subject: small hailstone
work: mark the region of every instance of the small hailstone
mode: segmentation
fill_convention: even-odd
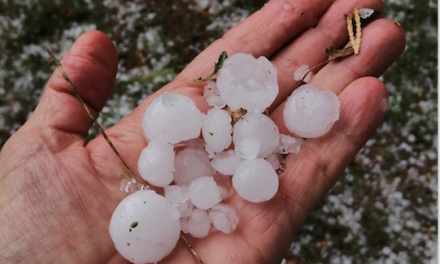
[[[147,108],[144,114],[142,124],[144,130],[147,137],[152,141],[170,143],[174,144],[181,141],[199,137],[202,124],[202,114],[190,98],[179,94],[174,94],[166,92],[153,100]]]
[[[216,106],[220,108],[222,108],[227,105],[226,104],[222,98],[220,96],[219,90],[218,90],[216,82],[209,81],[205,87],[204,88],[204,93],[203,95],[208,105],[212,106]]]
[[[142,178],[154,186],[163,187],[168,185],[172,182],[174,177],[173,173],[174,169],[174,160],[175,154],[173,145],[166,143],[157,143],[151,140],[148,145],[141,153],[140,157],[138,161],[138,169],[140,174]]]
[[[235,190],[242,198],[251,202],[257,203],[269,200],[276,195],[279,185],[279,179],[277,174],[271,164],[267,161],[263,159],[255,159],[251,160],[246,160],[242,162],[236,170],[232,178],[232,182]]]
[[[174,248],[180,236],[180,224],[178,211],[168,202],[166,198],[151,190],[147,190],[134,193],[123,199],[116,208],[110,221],[109,231],[115,247],[124,258],[134,263],[155,263],[159,261],[169,254]]]
[[[260,147],[260,143],[259,139],[252,137],[244,137],[239,141],[235,143],[235,150],[238,156],[242,157],[244,159],[255,159],[259,153]]]
[[[359,9],[359,14],[362,19],[367,19],[372,15],[373,15],[375,11],[374,9],[366,8],[363,8]]]
[[[214,156],[210,163],[215,170],[222,174],[227,175],[233,175],[235,171],[239,164],[243,161],[242,157],[238,156],[234,150],[227,150],[225,151],[220,153]]]
[[[216,154],[206,143],[205,145],[205,149],[208,154],[209,159],[212,159]]]
[[[306,83],[308,83],[311,78],[313,74],[313,72],[310,72],[308,71],[310,70],[308,65],[302,64],[294,73],[294,79],[297,81],[301,81],[304,76],[307,73],[307,76],[305,77],[303,81]],[[307,72],[309,72],[308,74]]]
[[[202,238],[207,236],[211,227],[211,221],[207,213],[203,210],[199,209],[195,209],[192,213],[191,217],[189,219],[187,226],[188,233],[194,237],[195,238]]]
[[[206,116],[203,117],[202,130],[203,137],[206,143],[212,151],[218,153],[222,151],[230,145],[232,141],[231,133],[232,133],[231,117],[226,111],[219,109],[221,108],[214,107],[207,112]]]
[[[194,208],[193,204],[192,204],[191,200],[186,200],[186,201],[180,204],[174,206],[178,209],[178,210],[180,214],[180,217],[189,217],[191,214]]]
[[[217,80],[217,85],[220,95],[233,112],[239,108],[243,108],[250,112],[261,113],[272,104],[278,94],[279,90],[277,79],[277,71],[268,59],[264,57],[260,57],[256,60],[251,54],[237,53],[225,60]]]
[[[287,135],[281,134],[280,137],[280,143],[278,147],[278,153],[283,154],[294,153],[298,153],[300,149],[300,146],[304,143],[304,139],[300,138],[295,138]]]
[[[221,195],[220,190],[218,186],[212,177],[205,176],[196,179],[192,181],[188,188],[190,196],[191,201],[195,207],[206,210],[210,208],[221,201]]]
[[[290,132],[302,138],[317,138],[327,133],[339,117],[340,103],[335,93],[331,91],[311,85],[306,84],[295,90],[286,102],[283,112],[283,117],[285,125]]]
[[[186,186],[170,185],[172,186],[168,186],[164,187],[164,195],[172,205],[177,205],[181,204],[190,199],[188,189],[188,187]]]
[[[120,183],[120,190],[129,194],[139,191],[148,189],[148,186],[143,185],[145,184],[137,183],[135,179],[129,178],[131,179],[122,179]]]
[[[279,144],[279,133],[278,128],[274,122],[270,118],[265,115],[257,113],[248,113],[235,124],[233,131],[233,141],[235,146],[239,145],[241,140],[245,138],[256,138],[259,142],[259,149],[258,153],[257,158],[264,158],[269,155],[275,151]]]
[[[176,155],[174,163],[175,170],[174,175],[174,182],[178,185],[188,185],[195,179],[202,176],[210,176],[214,175],[215,171],[210,164],[210,160],[207,152],[202,149],[187,147]]]
[[[238,217],[234,208],[231,206],[227,204],[220,203],[216,205],[210,210],[209,216],[212,222],[214,227],[218,230],[224,233],[228,234],[234,231],[239,221]]]

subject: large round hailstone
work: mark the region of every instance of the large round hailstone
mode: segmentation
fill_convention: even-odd
[[[138,169],[140,174],[142,178],[151,184],[155,186],[162,187],[169,185],[173,181],[174,177],[173,173],[174,169],[174,162],[175,154],[173,145],[166,143],[158,143],[151,141],[147,147],[142,151],[140,157],[138,161]]]
[[[142,124],[144,130],[147,137],[152,141],[170,143],[174,144],[184,140],[195,138],[199,137],[202,124],[202,114],[191,99],[185,96],[179,94],[165,93],[153,100],[147,108],[144,114]]]
[[[235,154],[237,153],[233,150],[229,150],[222,152],[214,156],[210,163],[215,170],[224,175],[233,175],[236,169],[243,160],[244,159],[239,156]]]
[[[139,191],[128,196],[119,203],[112,216],[109,229],[110,235],[117,250],[124,258],[134,263],[156,263],[172,252],[180,236],[180,223],[178,210],[169,203],[166,198],[151,190],[144,191]]]
[[[328,132],[336,121],[339,119],[340,103],[335,93],[331,91],[311,85],[306,84],[295,90],[289,98],[284,107],[283,114],[284,123],[289,131],[300,137],[307,138],[316,138],[322,136]]]
[[[274,152],[277,148],[279,144],[279,138],[280,136],[278,128],[274,122],[270,118],[265,115],[257,113],[248,113],[241,119],[235,124],[233,131],[233,141],[235,146],[239,148],[244,148],[239,150],[236,149],[237,154],[244,153],[252,152],[253,151],[249,145],[250,144],[242,144],[241,141],[246,140],[242,143],[248,143],[257,140],[259,141],[259,147],[258,151],[257,158],[264,158]],[[246,158],[246,155],[243,157]]]
[[[278,94],[279,90],[277,79],[277,71],[268,59],[264,57],[260,57],[256,60],[251,54],[237,53],[225,60],[217,80],[217,84],[220,95],[233,112],[239,108],[243,108],[250,112],[261,113],[272,104]]]
[[[213,177],[204,176],[199,178],[195,180],[189,185],[188,189],[191,201],[195,207],[206,210],[212,207],[221,201],[221,194],[220,189]]]
[[[203,117],[202,130],[203,137],[206,143],[211,150],[217,153],[221,152],[231,144],[232,139],[231,132],[232,134],[231,116],[225,111],[216,107],[211,109],[207,113],[207,115]]]
[[[210,164],[210,160],[208,155],[206,151],[202,149],[198,149],[190,147],[187,147],[176,155],[174,163],[175,170],[174,175],[174,182],[178,185],[188,185],[194,180],[202,176],[210,176],[214,175],[215,171]]]
[[[268,161],[261,159],[255,159],[253,160],[246,160],[241,163],[236,170],[232,178],[233,187],[242,198],[251,202],[257,203],[267,201],[274,197],[279,187],[279,179],[277,174],[272,166]]]

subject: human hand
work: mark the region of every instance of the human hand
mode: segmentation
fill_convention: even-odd
[[[125,195],[118,188],[118,173],[123,171],[122,166],[103,138],[99,137],[85,145],[85,137],[92,122],[57,70],[50,79],[39,105],[26,124],[9,139],[0,153],[0,262],[51,263],[126,263],[116,251],[110,238],[108,228],[113,210]],[[299,153],[286,158],[287,170],[281,175],[279,192],[273,199],[265,203],[253,204],[234,195],[225,201],[234,206],[240,219],[237,229],[233,234],[212,233],[207,238],[189,240],[203,260],[208,263],[279,263],[301,225],[316,204],[334,184],[344,169],[381,122],[387,103],[387,93],[384,86],[376,77],[383,73],[402,52],[405,44],[403,30],[392,21],[381,19],[373,22],[364,29],[360,55],[329,64],[320,70],[309,83],[334,91],[341,102],[341,115],[332,130],[322,138],[306,140]],[[285,1],[272,0],[262,9],[231,30],[202,53],[171,83],[147,99],[136,109],[106,132],[134,173],[137,174],[137,159],[147,143],[141,124],[144,110],[154,98],[165,91],[183,94],[192,98],[198,107],[205,112],[208,108],[202,97],[204,84],[192,82],[196,77],[208,75],[210,69],[205,65],[212,65],[223,50],[229,55],[240,52],[268,57],[277,69],[280,92],[271,109],[271,117],[279,127],[281,133],[288,134],[282,120],[283,101],[297,86],[292,74],[302,63],[312,66],[326,60],[325,47],[343,47],[348,40],[343,13],[351,14],[354,6],[382,9],[382,3],[378,0],[351,1],[339,0],[332,4],[331,0]],[[62,60],[63,67],[85,101],[97,114],[104,105],[114,81],[117,67],[117,53],[111,41],[102,33],[93,30],[81,36]],[[195,263],[194,257],[180,240],[176,248],[163,263]]]

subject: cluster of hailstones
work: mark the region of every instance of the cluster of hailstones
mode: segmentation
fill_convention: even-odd
[[[270,200],[277,192],[279,185],[278,173],[284,169],[282,154],[297,153],[305,138],[313,138],[321,136],[328,132],[339,116],[339,101],[333,92],[307,84],[295,90],[286,102],[283,115],[285,125],[296,137],[280,134],[277,126],[264,112],[272,104],[279,92],[276,70],[266,57],[255,58],[248,54],[235,54],[226,60],[217,79],[217,83],[209,81],[204,90],[204,99],[212,107],[206,114],[202,114],[191,99],[180,94],[164,93],[153,100],[146,110],[142,122],[145,133],[150,142],[140,155],[138,166],[140,175],[151,185],[165,188],[163,197],[152,190],[140,190],[133,192],[133,186],[140,186],[133,182],[125,182],[123,187],[133,193],[121,201],[114,212],[110,224],[110,234],[117,250],[125,258],[134,263],[156,263],[169,254],[175,246],[182,231],[196,238],[208,237],[209,232],[215,230],[225,233],[233,232],[239,221],[235,209],[221,200],[230,196],[233,188],[238,195],[249,202],[258,203]],[[238,115],[239,119],[233,121],[233,117]],[[304,66],[300,70],[304,73]]]

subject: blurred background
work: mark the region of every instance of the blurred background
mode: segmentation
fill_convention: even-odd
[[[405,53],[381,78],[389,90],[390,108],[382,125],[346,169],[340,180],[313,212],[292,244],[291,251],[297,258],[289,263],[437,263],[437,148],[438,144],[437,127],[437,0],[385,0],[384,16],[398,21],[406,31],[407,43]],[[110,127],[134,108],[146,97],[169,82],[201,51],[230,28],[263,6],[266,1],[258,0],[106,0],[102,1],[92,0],[65,1],[55,0],[28,0],[24,1],[0,0],[0,147],[30,116],[54,67],[46,67],[48,57],[42,46],[49,46],[60,60],[79,34],[96,28],[109,35],[117,48],[119,55],[119,68],[112,96],[98,119],[104,127]],[[91,128],[89,139],[97,135],[96,129]]]

